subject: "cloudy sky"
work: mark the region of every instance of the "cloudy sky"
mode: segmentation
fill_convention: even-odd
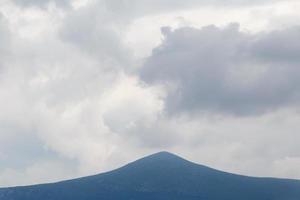
[[[255,176],[268,176],[300,179],[300,33],[299,14],[300,4],[297,0],[109,0],[0,0],[0,187],[48,182],[88,175],[106,171],[148,154],[163,150],[167,150],[199,163],[230,172]]]

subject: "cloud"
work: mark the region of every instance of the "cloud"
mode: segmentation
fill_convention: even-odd
[[[172,114],[181,113],[215,113],[235,115],[254,115],[266,113],[278,109],[298,106],[300,101],[299,86],[299,79],[300,71],[298,67],[299,63],[300,42],[296,39],[300,32],[300,27],[295,27],[284,30],[253,34],[240,31],[236,23],[223,28],[209,26],[199,29],[185,27],[171,31],[166,28],[161,29],[165,38],[160,46],[153,50],[153,54],[146,61],[144,65],[140,70],[140,76],[147,84],[161,84],[167,87],[168,93],[166,100],[167,111]]]
[[[10,32],[8,28],[7,21],[0,11],[0,44],[1,42],[0,51],[0,75],[1,73],[1,67],[4,63],[7,58],[9,57],[10,47]]]
[[[127,16],[118,18],[115,13],[101,2],[88,4],[87,6],[75,11],[68,12],[59,31],[59,36],[63,41],[73,45],[73,46],[78,48],[83,54],[87,54],[92,56],[95,58],[107,63],[111,66],[120,67],[125,69],[129,67],[131,59],[131,55],[122,40],[122,35],[124,34],[126,25],[130,24],[130,20]]]
[[[173,12],[177,10],[181,10],[195,8],[201,6],[225,7],[228,6],[240,6],[261,5],[271,3],[279,2],[283,0],[257,0],[253,1],[237,0],[229,0],[225,1],[217,0],[210,1],[204,0],[189,0],[185,1],[175,0],[133,0],[129,1],[123,0],[103,0],[104,4],[111,10],[119,15],[140,16],[168,12]]]
[[[39,31],[33,36],[29,34],[24,36],[20,30],[25,27],[9,20],[10,29],[16,30],[11,34],[12,40],[10,56],[5,62],[0,78],[0,139],[0,165],[1,186],[58,180],[55,177],[67,178],[62,176],[65,166],[69,166],[72,177],[87,175],[110,169],[119,166],[120,162],[126,162],[142,154],[143,150],[137,151],[135,143],[141,144],[142,140],[126,131],[126,125],[138,126],[139,122],[145,124],[149,121],[162,109],[161,102],[150,89],[140,87],[135,76],[125,73],[126,63],[126,52],[120,41],[120,35],[114,34],[115,30],[109,28],[109,22],[104,21],[93,29],[94,23],[86,24],[89,20],[88,16],[95,17],[100,20],[102,14],[91,13],[84,9],[76,14],[69,11],[65,18],[52,18],[52,13],[47,13],[46,17],[40,17],[41,23],[51,27],[51,32],[47,29]],[[16,15],[14,19],[21,19],[22,25],[26,24],[26,31],[30,33],[37,27],[32,26],[32,15]],[[52,161],[60,163],[57,167],[53,167],[52,173],[47,176],[43,173],[52,167]],[[80,18],[83,22],[77,24],[80,31],[76,31],[76,24]],[[24,175],[24,181],[19,179]],[[118,45],[112,47],[112,43]],[[42,13],[37,11],[37,15]],[[126,140],[127,135],[130,139]]]
[[[13,0],[15,4],[16,4],[22,7],[34,7],[47,8],[47,6],[51,3],[57,6],[58,7],[62,7],[64,8],[69,7],[72,0]]]
[[[189,0],[185,1],[175,0],[132,0],[130,1],[124,0],[66,0],[12,0],[15,4],[23,8],[30,8],[35,7],[45,9],[50,5],[54,5],[60,8],[70,8],[77,4],[81,5],[87,5],[85,4],[94,5],[101,5],[101,7],[109,10],[114,13],[115,17],[120,18],[124,17],[127,18],[136,18],[147,15],[151,15],[161,13],[172,12],[180,10],[184,10],[202,6],[225,7],[236,7],[234,6],[240,7],[258,5],[262,5],[279,2],[283,2],[283,0],[246,0],[229,0],[225,1],[215,0],[211,1],[205,0],[196,1],[198,0]]]

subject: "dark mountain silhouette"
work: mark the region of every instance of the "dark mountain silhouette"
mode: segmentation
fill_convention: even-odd
[[[190,162],[175,155],[167,152],[161,152],[138,160],[118,169],[109,172],[87,177],[55,183],[30,186],[6,188],[0,189],[0,199],[3,200],[300,200],[300,181],[287,179],[263,178],[259,178],[237,175],[220,171]]]

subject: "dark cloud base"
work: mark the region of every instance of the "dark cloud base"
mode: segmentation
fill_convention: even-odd
[[[186,27],[171,31],[166,31],[166,27],[162,29],[165,37],[161,45],[153,50],[153,55],[149,57],[140,71],[140,78],[148,84],[162,84],[166,86],[173,86],[168,91],[168,95],[166,99],[166,106],[169,113],[217,113],[239,115],[252,115],[261,114],[285,107],[298,106],[300,102],[300,68],[300,43],[298,39],[300,32],[300,27],[295,27],[285,30],[254,34],[240,32],[238,24],[232,24],[224,28],[220,28],[213,26],[208,26],[201,29]]]

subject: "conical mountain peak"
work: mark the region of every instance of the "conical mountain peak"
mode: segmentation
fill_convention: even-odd
[[[161,151],[156,153],[155,153],[151,155],[148,156],[175,156],[180,157],[176,155],[167,151]]]
[[[166,166],[171,165],[186,164],[190,164],[192,163],[176,155],[166,151],[162,151],[145,157],[137,160],[133,162],[128,164],[127,167],[131,167],[135,166],[135,167],[139,166],[144,167],[146,164],[147,166],[148,167],[155,167],[163,165]]]
[[[186,161],[186,160],[172,153],[165,151],[160,151],[162,152],[155,153],[151,155],[147,156],[141,159],[152,159],[167,160],[175,159],[179,160]]]

